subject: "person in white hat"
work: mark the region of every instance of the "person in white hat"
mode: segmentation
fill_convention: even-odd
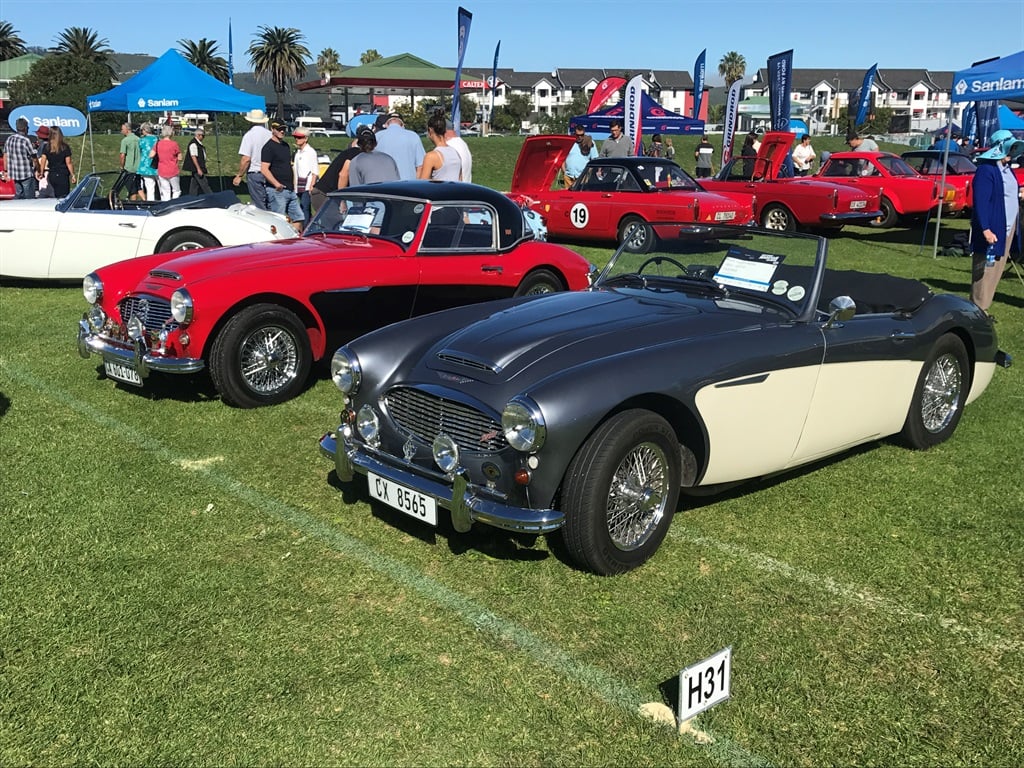
[[[972,184],[973,200],[971,219],[972,281],[970,300],[987,314],[992,304],[997,286],[1008,259],[1018,222],[1021,191],[1010,167],[1010,159],[1024,148],[1024,142],[1017,141],[1009,130],[999,130],[992,134],[989,149],[976,158],[977,167]],[[995,257],[990,262],[987,257],[990,249]]]
[[[240,156],[239,172],[233,179],[233,185],[237,186],[245,179],[252,203],[261,210],[269,210],[265,179],[260,169],[262,150],[264,146],[271,138],[271,131],[266,127],[268,117],[263,110],[257,108],[250,111],[244,115],[245,119],[254,125],[243,135],[238,152]]]

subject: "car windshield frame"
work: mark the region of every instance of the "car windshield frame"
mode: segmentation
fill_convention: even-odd
[[[683,223],[659,223],[652,225],[654,245],[642,254],[630,249],[631,240],[627,236],[595,281],[592,290],[678,291],[682,293],[705,293],[715,297],[777,308],[796,322],[811,322],[820,318],[817,307],[827,260],[827,240],[821,236],[798,233],[783,233],[753,228],[698,225]]]
[[[317,212],[303,233],[303,237],[324,236],[355,236],[363,238],[387,240],[406,250],[412,247],[422,227],[423,219],[430,207],[430,201],[420,198],[386,194],[374,194],[372,190],[363,188],[356,192],[339,191],[328,194],[328,200]]]

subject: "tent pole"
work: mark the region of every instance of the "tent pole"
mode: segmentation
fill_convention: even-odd
[[[217,121],[217,113],[215,111],[213,115],[214,135],[216,148],[217,166],[218,191],[223,191],[223,185],[224,183],[222,165],[220,152],[219,133],[219,125]]]
[[[937,213],[936,226],[933,249],[933,258],[937,258],[938,254],[938,247],[944,197],[949,151],[949,143],[951,139],[952,130],[953,107],[954,103],[951,97],[948,113],[946,133],[947,131],[947,136],[944,149],[942,173],[940,181],[940,200]]]

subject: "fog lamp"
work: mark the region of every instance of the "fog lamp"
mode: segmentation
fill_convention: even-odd
[[[89,326],[95,331],[100,331],[106,322],[107,317],[102,308],[98,305],[93,305],[90,309],[87,315]]]
[[[432,444],[432,452],[435,463],[445,474],[450,474],[455,471],[459,464],[459,450],[457,445],[453,439],[447,435],[442,433],[435,438]]]
[[[356,419],[356,427],[359,433],[364,440],[375,447],[379,444],[379,420],[377,415],[373,408],[369,405],[363,405],[358,411]]]
[[[145,336],[145,329],[143,323],[138,317],[133,315],[128,322],[126,330],[127,330],[128,337],[134,341],[142,340]]]

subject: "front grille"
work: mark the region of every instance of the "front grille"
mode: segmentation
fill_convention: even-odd
[[[170,302],[161,298],[142,296],[129,296],[120,302],[119,309],[123,324],[126,325],[133,316],[137,316],[142,322],[148,332],[156,333],[165,328],[172,328],[176,324],[165,325],[171,318]]]
[[[472,452],[497,453],[507,446],[500,424],[479,411],[466,405],[407,387],[397,387],[388,391],[384,398],[384,402],[391,417],[401,429],[430,445],[438,434],[443,433],[454,439],[463,450]]]

